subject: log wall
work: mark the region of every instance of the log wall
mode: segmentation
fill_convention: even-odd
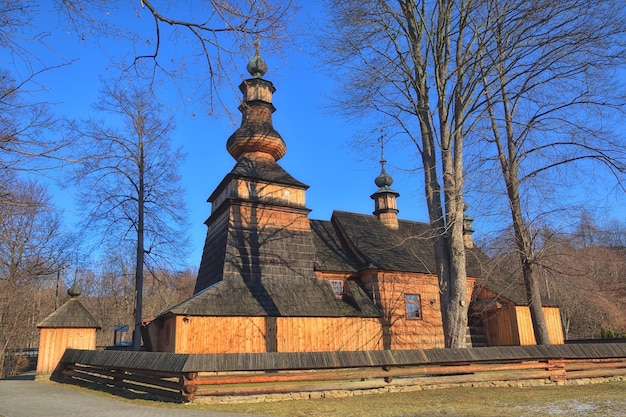
[[[412,273],[377,272],[372,274],[367,274],[362,277],[366,287],[383,310],[383,324],[389,326],[389,334],[385,333],[385,348],[401,350],[428,348],[440,348],[445,346],[439,295],[440,293],[437,277],[433,275]],[[420,303],[419,307],[421,316],[417,318],[407,318],[405,295],[414,294],[419,296]],[[467,278],[467,299],[468,305],[471,300],[474,283],[474,278]]]

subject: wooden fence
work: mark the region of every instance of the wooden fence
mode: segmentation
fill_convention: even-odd
[[[193,401],[197,399],[216,399],[227,396],[236,396],[244,400],[250,396],[290,393],[298,398],[331,391],[353,392],[358,390],[376,392],[392,389],[400,390],[418,387],[507,383],[515,384],[542,380],[555,383],[571,379],[619,377],[626,377],[626,343],[604,343],[537,346],[492,347],[461,349],[433,349],[398,351],[320,352],[236,354],[214,354],[208,355],[118,351],[95,351],[68,349],[62,357],[56,376],[63,376],[66,381],[84,381],[180,401]]]

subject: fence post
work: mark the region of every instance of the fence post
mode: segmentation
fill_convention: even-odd
[[[198,388],[197,383],[198,372],[187,372],[182,375],[179,379],[182,386],[181,395],[183,400],[190,402],[193,402],[195,398],[195,394]]]

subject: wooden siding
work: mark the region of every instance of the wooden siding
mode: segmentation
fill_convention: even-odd
[[[561,318],[560,309],[557,307],[543,307],[543,311],[546,319],[550,340],[552,344],[564,344],[565,342],[562,323]]]
[[[516,322],[515,308],[502,308],[488,312],[483,313],[483,322],[485,335],[489,346],[510,346],[519,345],[519,335],[517,329]]]
[[[66,349],[71,348],[76,349],[95,350],[96,346],[96,328],[41,328],[40,333],[39,350],[36,373],[38,378],[45,378],[51,375],[57,366]]]
[[[511,346],[518,345],[527,346],[536,344],[529,306],[511,306],[493,310],[492,312],[483,314],[483,319],[485,335],[489,346]],[[559,308],[555,307],[543,307],[543,311],[546,319],[550,340],[552,344],[563,344],[564,340],[560,315]]]
[[[315,317],[311,318],[285,317],[278,317],[277,322],[277,346],[279,352],[310,352],[333,351],[352,351],[375,350],[382,348],[382,333],[379,319],[373,318],[359,318],[349,317],[331,318]]]
[[[231,213],[231,226],[237,230],[263,230],[265,229],[270,230],[299,231],[310,232],[310,223],[306,214],[307,213],[297,212],[290,208],[257,205],[253,203],[244,202],[232,209],[235,214]]]
[[[382,348],[382,337],[380,321],[374,318],[342,317],[335,318],[313,317],[202,317],[171,316],[160,325],[155,322],[149,326],[150,345],[154,351],[163,352],[196,354],[318,351],[376,350]]]
[[[175,343],[173,352],[180,353],[224,353],[265,352],[265,346],[266,322],[264,317],[197,317],[175,316]]]
[[[536,341],[533,329],[529,306],[516,306],[517,325],[519,336],[519,345],[535,345]],[[564,340],[559,309],[554,307],[542,307],[551,344],[563,344]]]
[[[160,318],[151,322],[143,329],[142,334],[144,338],[144,345],[146,345],[147,349],[153,351],[175,353],[176,351],[176,316],[169,316],[165,318]]]
[[[236,198],[245,200],[256,201],[278,205],[283,205],[291,207],[305,207],[305,190],[296,187],[279,184],[271,184],[258,181],[253,181],[242,179],[233,179],[221,192],[214,200],[212,206],[212,212],[217,210],[226,199],[231,198]]]

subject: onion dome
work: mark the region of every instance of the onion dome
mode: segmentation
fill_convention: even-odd
[[[385,167],[386,161],[384,157],[384,149],[381,153],[381,158],[380,162],[381,166],[381,173],[375,178],[375,183],[379,188],[375,193],[370,196],[374,201],[375,205],[375,209],[373,213],[387,227],[396,230],[400,227],[397,216],[398,211],[396,201],[400,194],[390,188],[393,183],[393,178],[386,172]]]
[[[254,43],[256,52],[254,57],[248,62],[247,67],[248,72],[255,78],[262,78],[267,71],[268,67],[264,60],[261,58],[259,50],[260,43],[258,37]]]
[[[258,38],[255,42],[256,50],[255,56],[248,64],[247,69],[254,78],[245,80],[239,87],[243,95],[243,101],[239,108],[242,114],[242,124],[229,138],[226,145],[228,151],[236,160],[253,154],[260,158],[272,158],[275,162],[286,154],[286,145],[279,133],[273,128],[272,113],[276,110],[272,103],[272,98],[275,88],[272,83],[261,78],[267,71],[267,66],[260,56]]]
[[[393,183],[393,178],[386,172],[385,167],[386,161],[383,155],[380,161],[381,167],[381,173],[377,176],[375,180],[375,184],[379,187],[379,191],[390,191],[390,187]]]
[[[69,288],[67,292],[70,297],[74,298],[79,296],[83,293],[82,292],[76,281],[74,281],[73,285]]]

